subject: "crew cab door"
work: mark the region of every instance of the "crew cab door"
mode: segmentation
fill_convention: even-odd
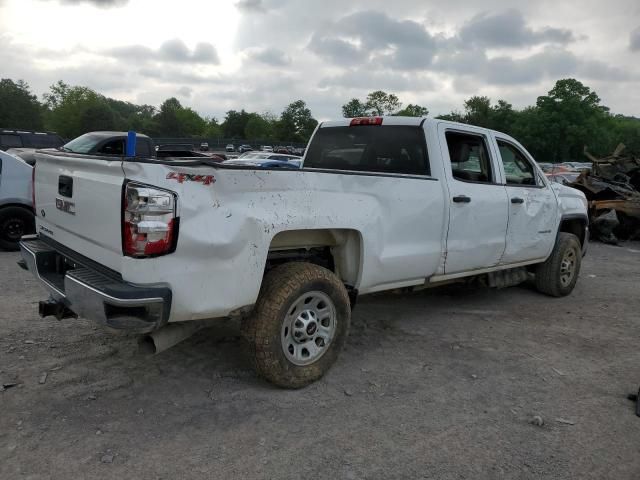
[[[438,133],[449,194],[445,201],[449,202],[449,221],[446,244],[445,274],[452,274],[495,266],[499,263],[504,252],[507,232],[508,204],[506,189],[501,180],[497,162],[486,130],[472,127],[462,129],[443,123],[438,125]]]
[[[534,161],[522,146],[508,137],[495,134],[492,137],[499,155],[501,166],[504,176],[506,189],[509,199],[509,217],[505,250],[502,263],[514,263],[546,258],[554,245],[556,236],[558,207],[556,197],[548,183],[536,167]]]

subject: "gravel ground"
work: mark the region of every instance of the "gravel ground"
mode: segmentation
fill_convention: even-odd
[[[506,478],[549,478],[640,479],[640,421],[626,395],[640,386],[640,242],[614,247],[591,243],[576,290],[569,298],[553,299],[538,294],[528,285],[502,290],[453,287],[408,295],[386,294],[362,298],[354,314],[350,339],[338,362],[324,379],[301,391],[278,390],[256,377],[240,353],[237,325],[226,324],[204,330],[191,339],[153,358],[137,354],[135,338],[111,335],[85,320],[56,321],[37,317],[37,301],[46,296],[29,273],[16,268],[16,253],[0,253],[0,382],[17,385],[0,392],[0,479],[136,478],[140,479],[207,478],[461,479]],[[530,422],[536,415],[545,422],[541,427]]]

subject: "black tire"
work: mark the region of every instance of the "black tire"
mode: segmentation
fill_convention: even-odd
[[[259,375],[276,385],[285,388],[301,388],[321,378],[336,360],[347,338],[350,324],[351,309],[347,290],[338,277],[327,269],[310,263],[290,262],[277,267],[266,274],[254,310],[242,323],[242,331],[250,358]],[[330,331],[332,335],[326,343],[324,336]],[[303,358],[306,348],[308,360]],[[307,364],[293,363],[297,362],[312,362]],[[294,337],[304,335],[300,340]],[[327,314],[332,320],[325,319]]]
[[[33,213],[24,207],[13,206],[0,209],[0,248],[13,251],[19,250],[19,240],[24,235],[30,234],[35,232],[35,222]]]
[[[573,291],[579,275],[582,256],[580,240],[575,235],[564,232],[560,232],[553,250],[549,258],[543,263],[538,266],[535,273],[535,280],[537,290],[545,294],[556,297],[560,297],[568,295]]]

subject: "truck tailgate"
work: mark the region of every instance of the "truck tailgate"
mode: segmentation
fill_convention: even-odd
[[[38,152],[36,156],[35,191],[35,203],[38,234],[54,240],[77,252],[114,270],[118,270],[122,261],[121,208],[124,175],[121,160],[111,161],[72,155]]]

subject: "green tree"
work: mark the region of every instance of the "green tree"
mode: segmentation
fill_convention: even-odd
[[[97,131],[104,130],[108,131],[113,130],[118,130],[116,115],[106,102],[97,102],[89,105],[81,112],[80,122],[83,128],[87,131]]]
[[[312,116],[311,111],[303,100],[298,100],[288,105],[282,113],[277,128],[279,140],[291,140],[299,142],[307,142],[318,123]]]
[[[31,92],[28,84],[22,80],[15,82],[10,79],[0,79],[0,126],[3,127],[36,130],[43,129],[43,107],[37,99]]]
[[[352,98],[351,100],[342,106],[342,111],[343,117],[348,118],[361,117],[368,116],[367,105],[356,98]]]
[[[465,116],[465,123],[487,128],[491,128],[491,100],[485,96],[473,96],[464,102]]]
[[[196,112],[190,108],[182,108],[176,111],[179,127],[179,134],[175,134],[178,136],[185,136],[189,137],[194,136],[201,136],[205,131],[207,124],[205,120]]]
[[[514,124],[518,113],[514,110],[512,105],[504,100],[498,100],[498,103],[492,107],[489,114],[490,120],[489,124],[491,128],[508,134],[512,133]]]
[[[425,107],[419,105],[409,104],[406,107],[394,114],[398,116],[419,117],[426,117],[430,111]]]
[[[553,89],[549,91],[547,95],[538,97],[536,104],[537,110],[537,116],[530,129],[532,133],[541,139],[536,147],[548,161],[556,162],[583,159],[583,150],[587,144],[595,154],[605,154],[611,141],[607,141],[606,128],[608,121],[608,108],[600,105],[600,98],[589,87],[574,79],[563,79],[557,81]]]
[[[50,92],[44,96],[48,111],[45,119],[47,128],[56,131],[64,137],[73,138],[89,131],[102,130],[113,130],[116,126],[116,118],[105,97],[87,87],[77,86],[70,86],[60,81],[50,87]]]
[[[157,112],[155,107],[148,105],[136,105],[136,111],[127,118],[126,125],[121,130],[132,130],[152,136],[158,134],[158,126],[155,117]]]
[[[223,131],[221,126],[215,117],[206,120],[206,124],[203,136],[207,138],[221,138],[223,135]]]
[[[161,105],[158,113],[155,118],[158,128],[158,134],[165,136],[174,136],[178,137],[183,136],[178,112],[183,108],[179,101],[174,96],[164,101]]]
[[[273,129],[274,125],[268,120],[261,115],[256,113],[249,113],[249,119],[245,127],[245,138],[250,139],[258,139],[265,140],[273,138]]]
[[[226,114],[222,127],[225,138],[229,138],[244,139],[246,126],[249,120],[249,113],[242,109],[241,111],[229,110]]]
[[[367,99],[365,104],[367,111],[371,112],[371,114],[380,116],[385,115],[392,115],[402,108],[402,104],[395,94],[389,94],[383,91],[379,90],[368,94]]]
[[[621,115],[616,115],[611,117],[610,130],[613,136],[610,142],[610,152],[615,146],[616,142],[624,143],[626,146],[625,153],[640,158],[640,119],[635,117],[629,117]]]
[[[465,121],[464,115],[458,111],[451,111],[450,113],[446,114],[442,114],[435,117],[437,119],[445,120],[448,121],[464,123]]]

